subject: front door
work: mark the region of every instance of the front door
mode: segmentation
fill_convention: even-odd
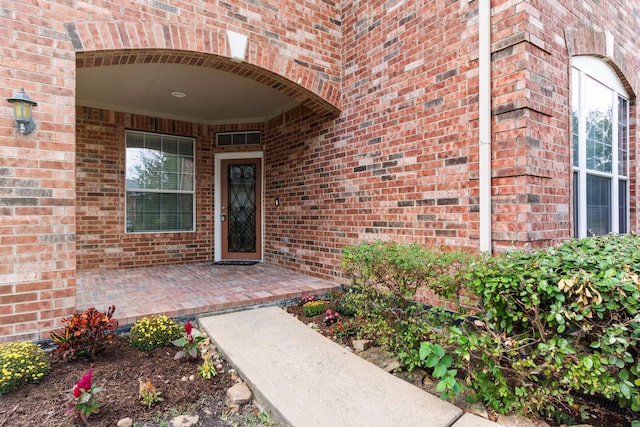
[[[222,259],[229,260],[262,260],[262,223],[262,202],[261,198],[262,184],[261,159],[257,158],[249,159],[226,159],[221,161],[221,215],[220,219],[221,227]]]

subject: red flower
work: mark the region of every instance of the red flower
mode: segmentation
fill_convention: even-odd
[[[81,391],[78,385],[79,384],[76,384],[73,389],[73,395],[75,398],[79,398],[81,394]]]
[[[187,321],[187,322],[184,326],[184,330],[186,334],[186,335],[190,336],[192,332],[192,326],[190,322],[191,321]]]
[[[92,368],[89,368],[89,370],[87,374],[83,376],[81,380],[78,382],[74,388],[74,395],[75,397],[79,397],[80,393],[80,389],[84,389],[84,391],[88,391],[91,389],[92,383]],[[78,395],[76,395],[76,394],[76,389],[78,393]]]

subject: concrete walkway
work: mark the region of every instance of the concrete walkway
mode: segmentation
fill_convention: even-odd
[[[211,316],[198,319],[213,342],[253,390],[257,404],[264,409],[282,426],[309,427],[319,426],[346,427],[415,427],[496,427],[495,423],[474,415],[466,414],[459,408],[425,392],[366,361],[316,332],[277,306],[256,309]]]

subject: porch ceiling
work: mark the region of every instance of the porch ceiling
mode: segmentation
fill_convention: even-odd
[[[180,64],[147,63],[78,68],[76,99],[78,105],[207,124],[263,122],[297,106],[297,101],[271,87],[241,76],[212,68]],[[186,97],[176,97],[173,92],[182,92]]]

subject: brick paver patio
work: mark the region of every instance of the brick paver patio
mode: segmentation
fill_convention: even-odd
[[[112,304],[116,306],[115,318],[123,325],[131,324],[141,317],[152,314],[174,317],[197,315],[228,310],[245,306],[264,305],[304,295],[322,293],[338,288],[338,284],[268,264],[260,264],[243,266],[231,265],[215,265],[210,263],[171,265],[108,271],[77,271],[76,310],[84,310],[92,306],[102,311]]]

